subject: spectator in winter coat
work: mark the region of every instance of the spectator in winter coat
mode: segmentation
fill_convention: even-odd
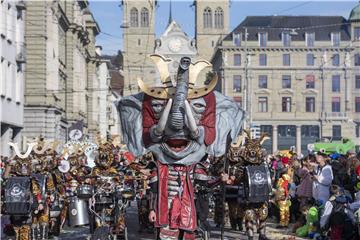
[[[312,168],[308,161],[304,161],[303,167],[297,170],[300,177],[300,183],[297,187],[296,192],[296,196],[297,196],[300,203],[300,207],[303,207],[312,197],[312,188],[313,182],[311,172],[312,172]]]
[[[320,153],[316,155],[317,168],[316,166],[315,168],[315,172],[314,170],[312,178],[313,182],[313,187],[312,191],[313,197],[315,200],[320,202],[324,204],[329,200],[330,194],[329,190],[333,180],[333,174],[331,166],[327,163],[327,156],[324,155]]]

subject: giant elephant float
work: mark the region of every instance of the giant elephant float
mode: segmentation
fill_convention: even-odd
[[[168,69],[169,64],[173,64],[173,60],[157,55],[150,56],[156,64],[160,74],[161,86],[152,87],[139,80],[139,88],[143,91],[137,94],[124,97],[116,102],[120,117],[123,139],[132,153],[137,157],[149,152],[153,153],[154,159],[150,181],[152,188],[151,218],[159,230],[159,239],[169,239],[181,237],[185,239],[193,239],[196,228],[196,213],[194,203],[194,193],[192,183],[192,172],[195,165],[207,156],[219,157],[225,155],[227,138],[228,134],[234,142],[241,130],[245,114],[238,104],[231,99],[214,90],[217,83],[217,74],[211,74],[212,78],[208,80],[198,78],[200,71],[212,65],[206,61],[199,61],[192,63],[190,58],[186,57],[181,58],[176,76],[172,78]],[[196,84],[200,82],[205,84]]]

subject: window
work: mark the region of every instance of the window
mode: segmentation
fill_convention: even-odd
[[[267,75],[259,75],[259,88],[264,88],[266,89],[267,87],[267,83],[268,85],[267,80]]]
[[[258,106],[259,112],[267,112],[268,110],[268,98],[266,97],[259,97],[258,100]]]
[[[282,43],[284,47],[290,47],[291,37],[289,32],[283,32],[282,35]]]
[[[355,97],[355,112],[360,112],[360,97]]]
[[[339,66],[340,64],[340,58],[339,54],[333,54],[332,59],[332,65],[335,66]]]
[[[305,77],[306,81],[306,88],[309,89],[314,89],[315,87],[315,76],[313,75],[308,75]]]
[[[333,47],[339,47],[340,45],[341,38],[339,37],[341,36],[339,32],[335,32],[337,33],[333,33],[331,34],[332,44]]]
[[[234,54],[234,65],[237,66],[241,66],[241,54]]]
[[[306,46],[309,47],[314,47],[315,37],[315,33],[306,33],[305,37],[306,39]]]
[[[319,126],[315,125],[302,125],[301,128],[301,136],[304,137],[312,137],[319,138]]]
[[[289,75],[283,75],[282,78],[282,88],[291,88],[291,76]]]
[[[360,27],[355,27],[354,30],[354,40],[356,41],[360,41]]]
[[[233,91],[236,92],[241,92],[241,75],[234,75],[233,78]]]
[[[222,8],[218,7],[215,11],[215,28],[220,29],[224,28],[224,21],[223,12]]]
[[[259,54],[259,65],[262,66],[266,66],[267,64],[267,55],[265,54]]]
[[[260,132],[261,134],[266,133],[269,135],[267,136],[272,136],[272,131],[273,133],[272,129],[272,125],[260,125]]]
[[[341,125],[333,125],[333,126],[332,130],[333,140],[336,140],[341,139],[342,136],[341,131]]]
[[[359,89],[360,87],[360,75],[356,75],[355,78],[355,88]]]
[[[314,54],[310,53],[308,53],[306,57],[307,62],[307,66],[314,66]]]
[[[283,54],[283,66],[290,66],[290,54]]]
[[[239,33],[235,34],[233,34],[233,41],[235,46],[241,46],[241,34]]]
[[[306,112],[315,112],[315,97],[306,97]]]
[[[279,125],[278,128],[278,135],[282,137],[295,137],[296,135],[296,126],[292,125]]]
[[[360,66],[360,54],[358,53],[354,55],[354,62],[355,66]]]
[[[259,42],[259,46],[262,47],[266,47],[267,43],[267,33],[263,32],[259,32],[261,33],[258,33]]]
[[[291,112],[291,97],[282,97],[282,112]]]
[[[340,97],[332,97],[332,112],[340,112],[341,107],[340,104]]]
[[[130,11],[130,26],[133,27],[138,27],[138,10],[136,8],[132,8]]]
[[[234,97],[233,96],[234,101],[241,106],[239,107],[242,107],[242,97],[238,96]]]
[[[340,92],[340,75],[333,75],[332,78],[332,92]]]
[[[204,9],[203,16],[203,22],[204,28],[212,28],[212,10],[208,7]]]
[[[142,45],[141,44],[141,39],[138,39],[138,46]]]
[[[141,27],[149,27],[149,12],[147,8],[142,8],[141,13]]]

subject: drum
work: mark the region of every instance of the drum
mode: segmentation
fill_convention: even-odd
[[[84,199],[88,199],[92,197],[94,193],[94,187],[90,185],[84,185],[86,184],[78,186],[77,190],[77,194],[78,198]]]
[[[4,189],[5,190],[4,195],[4,209],[7,214],[12,215],[27,215],[31,213],[32,207],[31,183],[31,178],[27,177],[12,177],[8,179],[7,178]]]
[[[69,225],[72,227],[77,226],[81,226],[89,224],[89,219],[88,204],[86,200],[82,199],[80,199],[76,196],[69,198]]]
[[[246,177],[247,181],[245,182],[245,186],[247,198],[248,202],[257,203],[268,201],[272,190],[271,183],[270,171],[266,165],[262,164],[263,165],[254,165],[246,166]]]

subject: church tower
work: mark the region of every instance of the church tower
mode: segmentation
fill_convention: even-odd
[[[124,83],[124,96],[136,93],[138,92],[137,78],[141,78],[145,82],[150,84],[155,80],[156,74],[153,62],[147,57],[154,52],[155,42],[155,17],[157,1],[155,0],[122,0],[123,18],[123,22],[121,26],[123,29],[124,69],[123,67]]]
[[[195,33],[196,43],[200,59],[201,58],[210,61],[215,48],[219,40],[220,39],[228,34],[229,24],[229,0],[194,0],[195,8],[195,23],[196,29]]]

